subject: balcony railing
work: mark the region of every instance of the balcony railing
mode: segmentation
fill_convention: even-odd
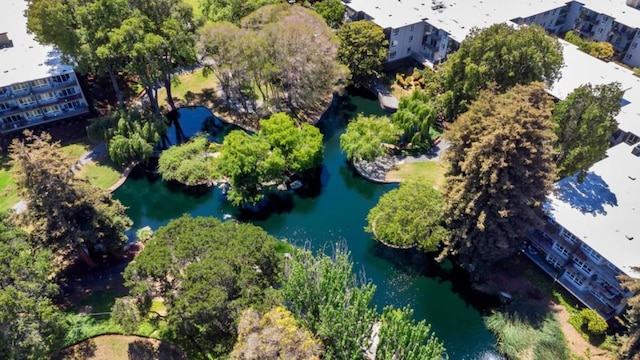
[[[31,121],[27,120],[21,120],[16,122],[8,123],[0,123],[0,133],[8,133],[17,131],[26,128],[56,121],[71,117],[88,113],[89,110],[87,106],[83,106],[72,110],[64,110],[59,114],[55,116],[47,115],[43,115],[41,119]]]

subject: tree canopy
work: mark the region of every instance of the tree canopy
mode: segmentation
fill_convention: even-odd
[[[615,118],[620,111],[622,97],[624,92],[618,82],[594,86],[590,84],[579,86],[564,100],[558,102],[553,111],[554,131],[557,137],[555,145],[556,154],[555,161],[559,170],[558,175],[561,179],[579,172],[579,178],[583,178],[590,166],[605,157],[606,151],[609,147],[609,139],[619,127]]]
[[[50,279],[52,271],[52,255],[50,251],[35,248],[30,244],[28,236],[25,232],[9,225],[3,217],[0,221],[0,329],[0,357],[4,359],[39,359],[48,358],[59,350],[64,338],[66,327],[61,314],[56,306],[52,304],[51,297],[57,294],[57,286],[52,283]]]
[[[304,328],[300,328],[292,314],[285,308],[281,306],[276,306],[263,315],[252,309],[248,309],[243,312],[238,325],[238,340],[231,355],[231,359],[244,360],[253,360],[268,359],[281,360],[296,359],[319,360],[323,352],[322,343],[315,338],[313,334]]]
[[[558,40],[546,34],[544,29],[536,25],[524,26],[517,29],[505,23],[499,23],[483,29],[474,28],[461,44],[459,50],[449,56],[447,61],[443,63],[439,72],[442,72],[442,88],[445,93],[445,105],[447,118],[454,119],[465,111],[470,103],[478,97],[480,90],[492,87],[499,92],[505,92],[517,84],[527,84],[537,81],[544,82],[549,85],[559,78],[563,60],[562,50]]]
[[[430,149],[432,140],[430,132],[435,125],[436,119],[436,110],[427,92],[416,89],[409,96],[405,96],[400,99],[398,110],[392,115],[391,120],[394,125],[403,131],[403,141],[408,143],[411,148],[423,148]]]
[[[416,323],[411,320],[411,309],[396,310],[391,307],[385,308],[382,318],[371,303],[375,292],[375,286],[365,280],[364,274],[354,275],[353,266],[346,251],[338,249],[330,256],[320,254],[314,257],[309,251],[297,250],[291,258],[285,261],[284,276],[281,282],[282,299],[294,316],[323,342],[325,349],[324,359],[362,359],[365,352],[372,358],[388,360],[395,359],[425,359],[434,360],[441,359],[445,353],[444,347],[430,332],[429,326],[422,322]],[[376,338],[376,328],[380,328],[377,334],[378,346],[372,344]]]
[[[248,118],[257,118],[281,111],[286,112],[300,119],[305,119],[306,114],[314,113],[327,105],[334,91],[341,89],[340,80],[346,77],[346,71],[337,60],[337,39],[322,17],[313,11],[302,7],[280,4],[261,7],[241,20],[240,26],[228,23],[210,23],[201,30],[198,48],[210,70],[219,82],[227,104]]]
[[[454,254],[461,265],[473,274],[482,273],[489,265],[518,251],[525,231],[535,225],[542,215],[541,206],[552,186],[556,171],[553,161],[553,142],[555,137],[552,130],[551,111],[553,104],[546,94],[542,83],[534,83],[528,86],[517,85],[505,94],[498,94],[488,91],[481,92],[479,98],[470,105],[469,111],[461,116],[444,135],[452,142],[447,154],[451,167],[447,173],[445,191],[445,218],[452,235],[443,254]]]
[[[232,131],[226,136],[220,149],[220,155],[215,161],[216,172],[230,182],[231,189],[227,194],[228,199],[235,205],[247,203],[254,204],[264,198],[263,190],[268,186],[285,181],[288,176],[302,173],[320,165],[323,158],[323,150],[322,135],[316,127],[306,123],[299,126],[287,115],[282,113],[276,113],[268,119],[260,121],[261,130],[251,136],[240,130]]]
[[[331,28],[335,29],[339,29],[344,22],[345,14],[346,9],[344,4],[339,0],[323,0],[313,4],[313,9],[324,18],[327,23]]]
[[[90,266],[94,265],[91,256],[98,253],[110,253],[120,251],[126,239],[124,232],[131,225],[131,221],[124,213],[125,209],[119,201],[113,200],[109,192],[91,185],[88,181],[75,177],[72,168],[74,164],[61,155],[59,143],[51,142],[51,136],[45,133],[38,136],[27,130],[24,139],[14,139],[10,149],[11,162],[14,168],[14,176],[22,198],[26,203],[26,210],[18,215],[18,219],[31,230],[31,236],[42,245],[65,254],[71,250],[77,251],[82,260]]]
[[[444,200],[439,192],[426,182],[417,181],[400,184],[400,188],[392,190],[382,196],[375,207],[371,209],[367,217],[368,224],[365,230],[374,234],[375,239],[392,246],[401,248],[417,246],[426,251],[436,251],[441,243],[448,238],[448,231],[443,225]]]
[[[202,9],[202,13],[210,20],[214,22],[225,22],[238,23],[244,17],[263,6],[272,4],[276,4],[280,2],[279,0],[198,0]]]
[[[180,145],[171,147],[163,151],[160,156],[157,170],[164,180],[175,181],[188,185],[194,185],[208,183],[211,179],[213,175],[215,166],[212,158],[208,156],[209,141],[203,135],[192,139],[188,142]]]
[[[111,160],[120,165],[127,165],[134,161],[142,162],[146,162],[153,153],[155,146],[159,144],[162,137],[165,133],[167,128],[164,118],[153,117],[135,110],[129,111],[118,111],[94,120],[91,123],[87,128],[88,137],[95,142],[105,142]]]
[[[352,83],[358,86],[366,85],[371,81],[382,71],[382,66],[387,57],[388,50],[388,44],[383,29],[373,22],[364,20],[345,23],[338,31],[337,35],[340,41],[340,46],[338,50],[338,57],[339,61],[347,66],[351,73]]]
[[[350,122],[347,127],[345,132],[340,136],[340,147],[342,151],[346,153],[347,161],[372,160],[385,154],[386,150],[383,144],[394,144],[398,142],[401,133],[387,117],[366,116],[359,114],[356,119]]]
[[[170,222],[156,231],[152,239],[147,242],[143,250],[125,270],[125,285],[129,287],[133,295],[142,299],[163,296],[167,309],[167,323],[170,330],[183,348],[193,357],[203,357],[229,352],[236,333],[235,320],[239,318],[242,310],[249,307],[254,307],[259,310],[271,307],[269,289],[276,284],[279,268],[276,252],[277,241],[260,228],[252,225],[233,222],[221,222],[215,218],[191,217],[186,215]]]

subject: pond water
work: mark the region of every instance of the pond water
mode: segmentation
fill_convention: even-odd
[[[383,114],[376,101],[356,96],[352,96],[333,106],[318,125],[324,135],[325,147],[324,163],[316,184],[311,184],[302,194],[278,197],[270,202],[271,207],[267,214],[246,214],[227,204],[218,189],[187,190],[181,186],[163,182],[156,176],[141,170],[135,172],[113,195],[129,208],[127,212],[134,222],[133,234],[136,229],[146,226],[156,229],[169,221],[186,213],[196,216],[233,217],[259,225],[278,238],[285,238],[294,244],[305,245],[316,250],[330,251],[337,244],[347,243],[357,271],[362,271],[377,287],[375,302],[379,308],[389,304],[400,306],[410,305],[415,311],[415,319],[425,319],[445,344],[451,359],[487,359],[498,358],[493,347],[495,340],[483,324],[479,309],[487,306],[485,300],[478,294],[471,292],[465,278],[451,267],[435,264],[429,257],[412,250],[393,250],[378,244],[364,230],[367,212],[377,203],[380,196],[395,186],[369,183],[353,173],[339,147],[339,136],[344,130],[345,119],[353,118],[358,111],[367,114]],[[211,113],[203,108],[179,109],[185,135],[199,129],[199,123]]]

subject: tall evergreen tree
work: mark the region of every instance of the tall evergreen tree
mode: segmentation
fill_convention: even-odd
[[[624,91],[619,83],[604,84],[594,86],[590,84],[580,86],[556,105],[553,111],[554,131],[557,137],[555,161],[559,170],[558,177],[563,178],[580,172],[579,178],[585,177],[587,169],[596,162],[604,158],[609,147],[609,139],[618,128],[618,124],[615,118],[620,111],[622,98]]]
[[[474,28],[461,44],[459,50],[451,54],[440,70],[443,74],[443,88],[446,92],[446,116],[452,120],[465,111],[468,105],[475,100],[482,89],[493,87],[499,91],[504,92],[517,84],[528,84],[535,81],[541,81],[550,86],[560,75],[563,59],[561,46],[557,40],[549,36],[544,29],[536,25],[524,26],[517,29],[505,23],[499,23],[483,29]]]
[[[59,143],[51,141],[51,136],[45,133],[38,136],[26,130],[24,140],[15,139],[10,148],[10,155],[18,188],[22,197],[26,202],[26,210],[18,215],[18,219],[31,229],[31,236],[44,246],[66,254],[70,251],[76,251],[82,260],[89,266],[95,266],[92,255],[115,252],[120,250],[126,239],[124,231],[129,228],[131,221],[124,213],[125,209],[118,200],[113,200],[109,192],[93,186],[87,181],[74,176],[73,169],[74,163],[61,155]]]
[[[546,94],[542,83],[534,83],[528,86],[517,85],[511,90],[501,95],[487,91],[482,92],[479,97],[445,134],[452,144],[447,154],[451,167],[447,175],[447,183],[445,187],[445,214],[452,236],[443,253],[454,255],[459,263],[470,272],[476,274],[483,272],[492,263],[513,254],[520,248],[524,232],[537,222],[541,215],[541,207],[555,178],[552,143],[555,137],[552,131],[551,113],[552,103]]]

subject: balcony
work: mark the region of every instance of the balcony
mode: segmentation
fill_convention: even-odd
[[[89,112],[87,105],[82,107],[73,109],[74,110],[64,110],[56,116],[50,116],[44,115],[38,120],[31,121],[27,120],[21,120],[16,122],[10,123],[0,123],[0,133],[9,133],[21,130],[22,129],[53,122],[67,118],[80,115],[85,114]]]

